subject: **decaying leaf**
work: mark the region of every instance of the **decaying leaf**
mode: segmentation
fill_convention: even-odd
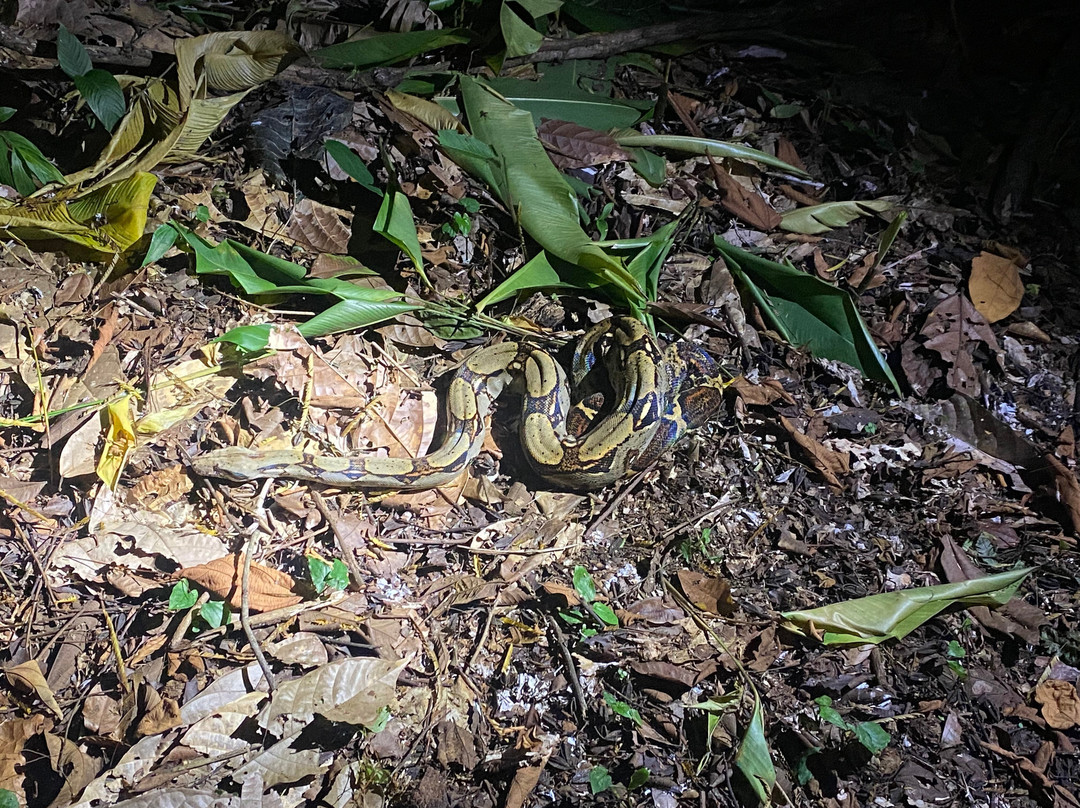
[[[201,565],[185,568],[179,575],[195,583],[228,602],[232,608],[239,609],[241,604],[241,587],[244,564],[243,554],[232,554]],[[303,600],[302,596],[293,593],[294,581],[288,574],[253,561],[250,566],[249,604],[252,611],[268,611],[295,605]]]
[[[9,685],[22,695],[35,697],[58,719],[62,721],[64,716],[46,680],[38,663],[34,659],[5,669],[4,673]]]
[[[276,691],[267,716],[267,721],[282,716],[309,721],[316,713],[330,720],[368,726],[373,725],[382,709],[392,704],[397,676],[409,660],[391,661],[375,658],[353,658],[336,660],[296,679],[283,683]]]

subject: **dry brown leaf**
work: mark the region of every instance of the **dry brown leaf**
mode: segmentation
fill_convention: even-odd
[[[1024,287],[1019,274],[1019,269],[1014,261],[986,252],[982,252],[972,260],[972,267],[968,286],[971,299],[976,309],[991,323],[1005,318],[1015,311],[1019,306],[1024,293]]]
[[[785,430],[791,435],[792,439],[806,451],[815,467],[822,475],[830,487],[839,491],[842,487],[838,475],[847,475],[850,470],[850,460],[847,454],[830,449],[811,437],[801,432],[792,421],[781,415],[780,421]]]
[[[679,570],[678,575],[679,581],[684,594],[693,605],[709,613],[725,616],[731,615],[734,611],[735,605],[730,592],[730,586],[727,580],[719,577],[711,576],[689,570]]]
[[[751,226],[766,232],[778,228],[782,217],[764,199],[761,195],[745,188],[741,184],[716,162],[712,160],[714,176],[721,194],[721,205],[726,210]]]
[[[232,554],[205,564],[183,569],[178,575],[195,583],[228,602],[234,610],[241,606],[241,583],[243,572],[243,554]],[[302,597],[293,593],[294,580],[288,574],[253,561],[251,567],[249,602],[251,611],[263,612],[294,605],[302,601]]]
[[[547,758],[544,758],[540,766],[525,766],[516,770],[504,804],[505,808],[522,808],[528,801],[533,790],[536,786],[543,771]]]
[[[288,224],[287,232],[289,236],[300,243],[306,244],[324,253],[346,254],[351,233],[351,213],[322,204],[305,197],[297,203]]]
[[[0,724],[0,787],[22,796],[23,775],[21,770],[25,763],[23,749],[26,741],[44,731],[47,719],[42,714],[33,714],[26,718],[9,717]]]
[[[620,160],[625,161],[631,158],[631,154],[617,144],[616,139],[607,133],[562,120],[552,119],[543,122],[537,129],[538,135],[545,146],[553,163],[562,170],[571,169],[578,169]]]
[[[1035,701],[1041,705],[1043,717],[1051,727],[1062,730],[1069,729],[1080,724],[1080,695],[1073,684],[1062,680],[1048,679],[1037,686],[1035,692]]]
[[[1076,532],[1080,534],[1080,483],[1075,472],[1059,460],[1055,455],[1047,453],[1044,458],[1052,470],[1059,500],[1069,513],[1073,528]]]
[[[25,696],[31,694],[35,695],[59,720],[63,720],[64,716],[47,682],[38,662],[34,660],[30,660],[19,665],[5,669],[5,675],[11,687]]]

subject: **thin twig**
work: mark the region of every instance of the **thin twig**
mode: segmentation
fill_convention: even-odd
[[[250,620],[250,583],[252,558],[258,547],[259,528],[255,527],[250,530],[246,545],[241,586],[241,599],[240,622],[251,649],[263,673],[268,685],[268,690],[272,695],[276,687],[276,680],[252,627]],[[263,512],[265,499],[274,480],[271,478],[266,481],[261,490],[256,506],[257,511]]]
[[[550,632],[558,647],[566,669],[566,674],[579,709],[579,715],[582,719],[587,715],[588,709],[584,694],[573,658],[564,636],[555,618],[544,612],[544,617]]]

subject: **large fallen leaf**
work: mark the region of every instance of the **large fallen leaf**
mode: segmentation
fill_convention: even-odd
[[[744,162],[752,162],[778,169],[796,176],[809,177],[808,172],[767,153],[740,144],[700,137],[665,135],[646,135],[631,131],[616,133],[616,140],[620,146],[671,150],[692,154],[732,159]]]
[[[97,256],[104,257],[122,253],[142,237],[146,224],[149,199],[157,181],[154,175],[143,172],[85,193],[64,198],[61,194],[48,202],[32,199],[17,205],[9,205],[0,200],[0,235],[30,241],[59,239],[85,247]]]
[[[852,299],[848,293],[792,266],[779,264],[735,247],[717,237],[714,241],[729,268],[748,294],[758,304],[765,319],[791,345],[806,348],[816,356],[842,361],[856,368],[869,378],[889,383],[899,395],[900,389],[891,369],[875,344]]]
[[[266,694],[266,685],[262,669],[257,664],[253,663],[246,667],[236,669],[216,679],[182,706],[180,716],[183,725],[193,725],[206,718],[219,713],[246,711],[253,702],[257,705]],[[253,701],[252,694],[257,694]]]
[[[754,792],[762,804],[770,806],[773,790],[776,784],[776,772],[764,730],[763,711],[759,696],[755,693],[754,709],[745,733],[739,744],[735,759],[735,765],[746,778]]]
[[[888,211],[896,207],[895,199],[883,198],[878,200],[847,201],[827,203],[795,209],[783,215],[779,226],[786,231],[811,235],[823,234],[835,228],[842,227],[860,217]]]
[[[302,49],[288,36],[276,31],[263,30],[259,31],[227,31],[176,40],[176,54],[181,100],[185,103],[205,92],[201,87],[231,93],[250,89],[273,77],[291,62],[303,55]]]
[[[579,267],[610,287],[613,294],[635,308],[642,308],[644,301],[643,290],[623,264],[592,241],[581,226],[573,192],[552,163],[537,135],[531,116],[525,111],[515,107],[485,85],[473,79],[462,79],[462,93],[474,141],[481,143],[470,151],[460,146],[466,139],[456,133],[440,132],[440,143],[452,158],[473,174],[489,183],[528,234],[549,253]],[[491,157],[486,159],[484,146]]]
[[[972,267],[968,287],[972,302],[977,310],[991,323],[1001,320],[1013,313],[1020,305],[1024,292],[1024,286],[1019,274],[1019,266],[1012,260],[983,251],[972,259]]]
[[[316,748],[293,749],[292,745],[298,738],[290,737],[272,745],[258,754],[232,775],[232,779],[242,784],[251,778],[263,788],[268,788],[284,783],[293,783],[310,776],[325,773],[333,759],[333,754],[328,751],[324,752]]]
[[[409,660],[390,661],[372,657],[351,657],[334,661],[299,678],[283,683],[276,690],[266,718],[270,720],[281,716],[308,721],[315,715],[320,715],[330,720],[365,726],[373,726],[382,710],[393,702],[398,675]]]
[[[953,583],[883,593],[813,609],[781,613],[787,628],[805,636],[820,635],[824,644],[879,643],[889,639],[900,639],[951,605],[969,605],[1000,606],[1009,601],[1032,568],[1023,568],[999,574]]]
[[[26,741],[41,733],[45,727],[47,719],[38,712],[25,718],[7,717],[0,725],[0,789],[5,789],[25,798],[23,787],[24,777],[23,773],[26,762],[24,751]]]
[[[371,32],[350,41],[334,45],[311,52],[311,58],[326,68],[363,69],[376,66],[393,64],[428,51],[452,45],[469,43],[472,33],[463,28],[410,31],[398,33],[392,32]]]
[[[228,602],[233,609],[239,609],[241,604],[241,587],[244,564],[242,554],[232,554],[201,565],[183,569],[179,575],[199,585]],[[288,574],[253,561],[250,566],[249,606],[252,611],[269,611],[294,605],[302,601],[302,596],[293,593],[294,581]]]
[[[5,668],[4,674],[10,686],[23,696],[33,695],[58,719],[62,721],[64,716],[47,682],[37,661],[31,660],[15,666]]]

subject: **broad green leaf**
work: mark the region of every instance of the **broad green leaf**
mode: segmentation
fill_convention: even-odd
[[[469,173],[483,182],[500,195],[505,191],[502,168],[500,159],[491,146],[469,134],[448,129],[438,131],[440,146],[450,158]]]
[[[594,613],[607,625],[617,627],[619,623],[618,617],[612,608],[605,603],[599,602],[592,603]]]
[[[531,54],[538,50],[544,39],[543,35],[517,14],[506,0],[503,0],[500,10],[500,27],[506,48],[505,58],[511,58]]]
[[[90,57],[82,43],[61,23],[57,33],[57,54],[59,64],[64,73],[73,78],[84,75],[92,70],[92,63]]]
[[[660,272],[674,244],[674,238],[680,223],[680,218],[661,227],[654,232],[646,245],[629,262],[628,269],[645,291],[648,300],[655,301],[658,297],[658,283]]]
[[[374,184],[375,180],[370,171],[358,155],[344,143],[330,139],[325,142],[326,151],[346,174],[363,187],[379,196],[383,196],[383,191]]]
[[[174,586],[170,592],[168,607],[169,611],[179,611],[188,609],[194,606],[198,599],[199,595],[197,591],[191,589],[187,579],[181,578]]]
[[[572,577],[574,589],[582,599],[591,604],[596,598],[596,594],[595,584],[592,577],[585,567],[579,565],[574,568]]]
[[[589,773],[589,781],[591,794],[596,795],[607,791],[612,787],[613,783],[609,770],[601,764],[592,768]]]
[[[746,778],[762,804],[771,805],[771,796],[776,783],[776,773],[764,731],[763,713],[759,695],[755,694],[754,707],[750,722],[740,743],[735,758],[736,766]]]
[[[209,601],[202,606],[200,610],[200,617],[212,628],[218,628],[225,624],[229,619],[229,610],[226,604],[221,601]]]
[[[329,575],[332,566],[316,556],[306,556],[310,579],[313,587],[317,593],[321,594],[326,586],[326,580]]]
[[[539,126],[544,118],[568,121],[597,130],[623,129],[632,126],[652,111],[653,101],[614,99],[609,96],[587,91],[579,85],[581,60],[558,66],[545,65],[538,81],[510,78],[494,78],[489,83],[490,88],[516,107],[527,111],[532,115],[535,126]]]
[[[422,308],[422,304],[390,301],[376,302],[369,302],[358,300],[342,300],[326,310],[316,315],[298,327],[298,331],[304,336],[309,338],[366,327],[391,319],[395,316]]]
[[[620,146],[673,150],[693,154],[733,159],[762,164],[802,177],[810,177],[807,172],[759,150],[733,143],[711,139],[685,136],[663,135],[646,135],[632,132],[615,132],[615,137]]]
[[[1009,602],[1031,567],[958,582],[882,593],[813,609],[781,613],[789,629],[805,636],[822,636],[824,644],[879,643],[889,639],[900,639],[950,606],[999,606]]]
[[[237,326],[211,341],[236,345],[243,353],[257,353],[267,348],[272,325],[268,324]]]
[[[311,58],[326,68],[362,69],[394,64],[425,52],[453,45],[469,43],[472,38],[471,32],[463,28],[426,30],[398,33],[380,33],[323,48],[310,53]]]
[[[397,190],[385,194],[373,227],[374,231],[382,235],[403,250],[412,262],[420,277],[426,286],[431,286],[423,267],[423,261],[414,218],[408,197],[402,191]]]
[[[630,720],[635,724],[640,726],[643,722],[639,711],[610,693],[605,691],[603,695],[605,702],[608,706],[615,714]]]
[[[20,803],[18,795],[14,792],[0,787],[0,808],[20,808]]]
[[[862,746],[874,755],[878,754],[888,747],[891,737],[888,732],[875,722],[859,722],[852,727],[853,733]]]
[[[123,92],[115,78],[109,73],[100,69],[93,69],[83,75],[72,77],[76,87],[94,114],[110,132],[127,111]]]
[[[4,106],[0,106],[0,123],[6,122],[8,120],[14,115],[17,110],[15,108]]]
[[[896,207],[895,200],[887,198],[876,200],[835,202],[800,208],[790,211],[782,216],[780,227],[785,231],[811,235],[818,235],[828,232],[832,229],[845,226],[859,217],[887,211]]]
[[[662,157],[644,148],[635,147],[626,149],[632,156],[631,164],[635,171],[653,187],[660,187],[667,178],[667,161]]]
[[[794,267],[777,263],[741,250],[715,236],[714,241],[735,277],[758,305],[768,323],[791,345],[806,348],[816,356],[842,361],[856,368],[868,378],[889,383],[899,395],[899,386],[891,369],[875,344],[852,299],[848,293]]]
[[[36,146],[26,138],[14,132],[0,131],[0,183],[12,186],[23,196],[28,196],[36,191],[38,186],[53,182],[64,182],[64,177],[54,165],[48,161]]]
[[[650,770],[646,767],[642,766],[634,770],[628,783],[628,789],[633,790],[645,785],[648,781],[650,777]]]
[[[589,289],[599,288],[602,284],[594,275],[573,264],[548,255],[546,251],[542,251],[513,273],[476,304],[478,312],[496,303],[512,298],[523,293],[564,288]]]
[[[174,245],[180,233],[177,229],[165,223],[152,233],[150,244],[141,266],[145,267],[161,259]]]
[[[339,591],[345,590],[348,586],[350,581],[348,569],[345,563],[340,559],[334,559],[325,580],[326,585],[328,589]]]
[[[623,298],[628,305],[640,311],[644,304],[643,290],[621,262],[606,253],[590,239],[580,225],[573,193],[552,163],[538,137],[530,114],[516,108],[486,86],[471,78],[462,78],[462,92],[473,135],[490,146],[498,157],[495,190],[523,228],[542,248],[564,260],[582,267],[610,286],[614,297]]]
[[[822,695],[815,699],[820,717],[825,721],[841,729],[848,730],[852,730],[851,726],[832,705],[832,698],[826,695]]]

